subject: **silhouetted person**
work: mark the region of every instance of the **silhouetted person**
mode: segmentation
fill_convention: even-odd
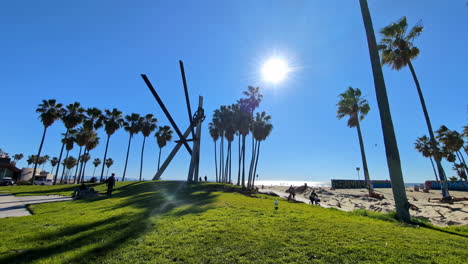
[[[199,177],[199,181],[202,181],[202,179],[203,178]]]
[[[115,175],[113,172],[110,177],[107,180],[107,195],[110,195],[111,196],[113,189],[113,188],[115,185]]]

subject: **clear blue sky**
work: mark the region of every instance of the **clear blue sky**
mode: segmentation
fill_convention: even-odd
[[[183,131],[188,124],[178,63],[179,58],[184,61],[193,105],[199,95],[203,95],[208,116],[203,128],[201,174],[214,178],[213,144],[209,136],[207,127],[212,111],[220,105],[233,103],[249,85],[260,86],[265,97],[260,108],[273,116],[274,131],[262,147],[259,168],[261,179],[326,180],[333,178],[356,178],[355,166],[362,167],[356,130],[348,128],[345,120],[336,120],[337,95],[349,86],[361,88],[372,108],[362,126],[371,179],[388,179],[388,174],[365,34],[358,1],[263,1],[90,1],[2,1],[0,5],[0,82],[2,103],[0,147],[10,153],[36,154],[43,129],[34,110],[42,99],[54,98],[65,104],[79,101],[86,107],[96,106],[102,109],[116,107],[126,113],[155,113],[161,124],[169,124],[140,77],[139,73],[147,73]],[[468,77],[466,63],[468,56],[468,7],[465,0],[441,1],[430,0],[406,1],[386,1],[368,0],[376,30],[406,15],[411,26],[421,19],[426,31],[415,42],[422,52],[414,65],[420,80],[434,127],[444,124],[455,130],[467,124]],[[384,72],[406,182],[419,182],[434,178],[429,161],[413,149],[415,138],[427,133],[415,87],[408,68],[397,72],[385,67]],[[262,62],[274,55],[284,57],[296,69],[286,81],[275,87],[262,82],[258,71]],[[128,135],[121,129],[111,139],[108,156],[116,161],[111,171],[122,174]],[[57,157],[60,149],[59,136],[65,131],[62,123],[58,122],[49,129],[42,153]],[[189,160],[187,152],[182,150],[165,174],[163,179],[185,179]],[[157,164],[157,142],[152,138],[146,146],[144,173],[146,179],[153,177]],[[142,138],[140,133],[133,142],[130,159],[130,174],[137,176]],[[101,143],[90,155],[102,158],[105,144]],[[454,175],[449,164],[444,163],[449,175]],[[164,149],[164,155],[170,152],[172,144]],[[105,135],[102,129],[99,135],[104,139]],[[76,147],[71,155],[78,155]]]

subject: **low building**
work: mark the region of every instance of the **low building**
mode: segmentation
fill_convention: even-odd
[[[0,180],[1,180],[6,177],[9,177],[16,181],[18,180],[21,174],[21,170],[11,163],[11,159],[9,158],[0,158]]]

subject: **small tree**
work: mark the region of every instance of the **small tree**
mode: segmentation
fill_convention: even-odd
[[[113,164],[114,162],[112,158],[108,158],[107,160],[106,158],[105,165],[107,168],[106,177],[108,177],[109,169]]]
[[[93,178],[95,175],[95,171],[97,167],[101,164],[101,160],[99,158],[95,158],[93,162],[94,167],[93,174]]]

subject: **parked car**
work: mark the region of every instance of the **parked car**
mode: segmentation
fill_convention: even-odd
[[[34,183],[36,185],[53,185],[53,180],[51,179],[41,179],[39,180],[35,180]]]
[[[15,184],[15,181],[10,177],[5,177],[0,181],[0,185],[3,186],[11,186]]]

